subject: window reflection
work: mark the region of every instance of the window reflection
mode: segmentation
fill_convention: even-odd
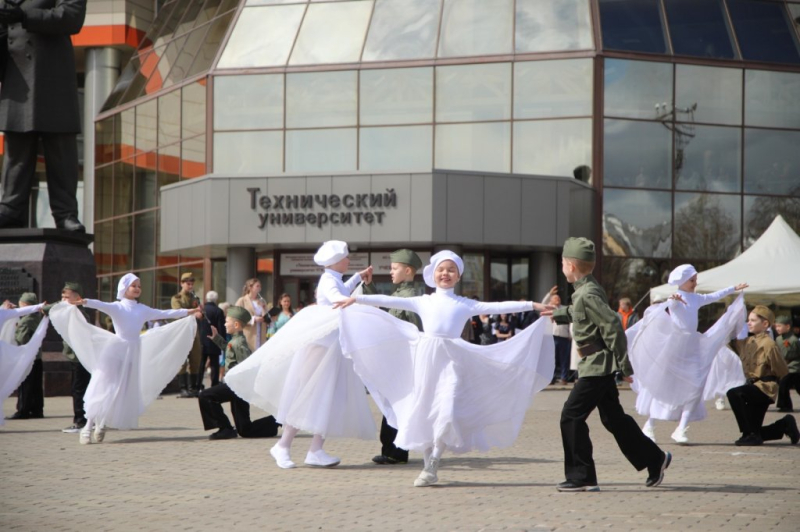
[[[619,120],[604,120],[604,183],[608,185],[629,187],[670,188],[671,182],[671,169],[672,135],[669,129],[659,122],[643,122]]]
[[[132,217],[125,217],[114,220],[113,261],[113,272],[126,271],[131,269],[132,233],[132,225],[131,223]]]
[[[634,190],[603,189],[603,251],[605,255],[649,257],[669,257],[671,253],[671,241],[672,201],[670,192],[662,192]]]
[[[356,167],[357,138],[355,127],[346,129],[308,130],[286,131],[286,172],[335,172],[354,171]]]
[[[218,64],[218,68],[233,68],[278,66],[286,64],[306,7],[305,5],[291,5],[287,6],[245,8],[239,18]],[[257,34],[259,38],[253,38]]]
[[[242,76],[218,76],[214,78],[214,128],[218,130],[257,129],[275,129],[283,127],[284,75],[244,75]]]
[[[150,208],[156,206],[157,182],[157,174],[156,170],[157,162],[157,152],[151,152],[136,157],[136,166],[134,172],[134,211]]]
[[[105,222],[95,223],[94,228],[94,260],[97,270],[97,274],[110,273],[112,270],[112,252],[113,222],[111,221]]]
[[[433,126],[406,126],[404,127],[381,127],[361,128],[359,152],[360,162],[359,169],[366,171],[430,171],[433,166],[433,156],[432,152],[433,138]]]
[[[698,122],[738,125],[742,124],[742,69],[735,69],[688,65],[676,65],[675,94],[676,107],[685,109],[695,107],[694,119]]]
[[[95,168],[95,219],[100,220],[112,216],[113,199],[112,186],[112,180],[114,164]]]
[[[186,138],[198,135],[204,133],[206,128],[206,89],[205,82],[198,82],[183,86],[182,91],[182,137]]]
[[[165,309],[171,308],[171,297],[176,294],[179,289],[178,267],[170,267],[168,268],[162,268],[154,272],[155,278],[155,293],[156,291],[155,307]]]
[[[435,167],[439,169],[468,170],[498,172],[510,172],[510,124],[506,122],[494,123],[440,125],[436,126],[435,139]]]
[[[724,13],[724,6],[720,0],[664,0],[665,7],[674,54],[718,58],[734,58],[734,51],[729,30]]]
[[[206,174],[206,136],[203,135],[183,141],[181,145],[181,174],[182,178],[192,178],[199,177]]]
[[[795,232],[800,233],[800,198],[782,197],[744,196],[744,249],[749,248],[767,229],[778,215],[782,216],[787,223]]]
[[[435,47],[439,23],[440,6],[441,0],[376,0],[375,6],[363,55],[363,61],[403,60],[429,58],[435,57],[436,51]]]
[[[170,144],[179,140],[181,132],[181,90],[175,90],[158,98],[158,143],[161,145]]]
[[[161,187],[177,182],[180,174],[180,144],[173,144],[158,151],[157,189],[160,190]],[[156,200],[160,201],[158,191],[156,195]]]
[[[606,59],[605,66],[604,111],[606,116],[652,119],[662,118],[664,114],[672,109],[673,66],[667,63]]]
[[[95,122],[95,164],[102,164],[110,162],[114,160],[115,142],[114,116]]]
[[[134,254],[133,269],[155,267],[155,233],[156,229],[155,225],[156,217],[155,211],[152,211],[134,216]]]
[[[138,299],[139,302],[146,305],[151,306],[153,305],[154,288],[154,280],[155,272],[151,270],[149,271],[145,271],[137,272],[137,275],[140,279],[142,290],[141,295]]]
[[[511,63],[496,63],[492,64],[437,67],[436,72],[436,121],[441,122],[453,122],[487,120],[509,119],[511,114]]]
[[[113,206],[114,204],[113,215],[116,216],[131,213],[133,196],[132,192],[133,188],[133,179],[134,159],[130,158],[114,164],[114,197]]]
[[[572,60],[558,60],[518,62],[514,64],[514,119],[580,116],[590,116],[592,111],[593,63],[592,59],[574,59]]]
[[[753,70],[746,70],[745,75],[745,124],[752,126],[776,127],[800,129],[800,74],[796,73]]]
[[[140,104],[136,108],[136,148],[137,152],[145,152],[153,150],[157,147],[157,118],[158,114],[157,107],[157,100],[154,99]]]
[[[508,259],[492,257],[490,262],[489,279],[489,301],[495,302],[509,300],[510,296],[509,269]]]
[[[286,126],[290,128],[301,127],[342,126],[357,125],[357,71],[342,71],[340,72],[327,72],[288,74],[286,78]]]
[[[663,53],[667,52],[658,0],[599,0],[601,27],[604,48],[610,49],[657,53]]]
[[[339,2],[309,5],[289,62],[291,65],[337,63],[357,62],[360,57],[372,8],[372,2],[364,1],[355,1],[351,2]]]
[[[771,62],[794,63],[800,63],[800,56],[797,45],[796,36],[792,34],[792,29],[783,3],[762,1],[740,0],[727,0],[728,8],[742,54],[744,59]]]
[[[513,0],[445,0],[440,31],[438,57],[472,56],[511,53],[514,17]]]
[[[214,172],[231,175],[254,174],[271,174],[283,172],[283,131],[252,131],[250,132],[234,132],[222,133],[218,132],[214,134]]]
[[[465,297],[476,297],[481,300],[484,300],[484,258],[483,254],[463,253],[464,269],[464,273],[461,279],[461,294]]]
[[[741,245],[741,196],[704,194],[676,193],[675,199],[673,256],[677,258],[694,259],[715,259],[728,260],[733,258],[739,253]]]
[[[514,122],[514,138],[513,171],[517,173],[556,176],[574,177],[577,168],[584,166],[589,167],[592,163],[592,138],[591,119],[573,119],[569,120],[550,120]]]
[[[429,123],[433,121],[433,68],[404,68],[395,69],[363,70],[360,75],[360,103],[359,108],[361,125],[420,123]]]
[[[130,157],[135,154],[135,138],[136,134],[135,127],[135,118],[136,108],[130,108],[118,114],[119,120],[115,120],[115,129],[119,128],[119,147],[115,152],[115,159]]]
[[[740,168],[741,154],[741,129],[704,126],[691,127],[692,136],[687,138],[682,148],[676,144],[674,167],[676,178],[676,188],[687,190],[695,190],[719,192],[739,192],[741,188]]]
[[[602,262],[602,285],[606,291],[609,303],[612,309],[616,310],[620,299],[626,297],[630,299],[633,305],[640,304],[636,308],[637,313],[641,316],[649,305],[649,290],[653,287],[666,283],[672,267],[671,262],[667,259],[627,259],[611,257],[605,257]]]
[[[745,128],[745,142],[744,191],[748,193],[780,195],[800,196],[800,142],[800,131],[763,130]]]
[[[588,0],[560,0],[556,2],[549,0],[516,0],[516,32],[515,45],[517,53],[589,49],[594,49],[591,26],[591,16]]]

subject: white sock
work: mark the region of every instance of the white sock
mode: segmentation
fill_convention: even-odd
[[[283,425],[283,429],[282,436],[278,444],[278,445],[287,449],[290,449],[292,445],[294,437],[295,437],[299,430],[299,429],[289,425]]]
[[[446,449],[446,445],[442,443],[436,443],[433,448],[432,457],[435,458],[439,459],[441,458],[443,453]]]
[[[652,418],[648,418],[648,419],[645,424],[644,429],[652,431],[654,430],[654,421]]]
[[[430,461],[433,452],[433,448],[428,448],[423,451],[424,465],[424,467],[427,467]]]
[[[91,418],[87,418],[87,422],[82,430],[82,432],[86,432],[90,433],[92,431],[93,425],[93,421]]]
[[[692,408],[690,407],[694,405],[688,405],[682,410],[681,418],[679,424],[677,428],[678,431],[683,432],[687,429]]]
[[[320,434],[315,434],[312,439],[311,446],[310,444],[309,452],[313,453],[322,450],[324,443],[324,439]]]

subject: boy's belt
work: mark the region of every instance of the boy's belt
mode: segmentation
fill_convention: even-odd
[[[577,346],[578,354],[583,358],[589,356],[606,349],[605,344],[601,341],[596,341],[584,346]]]
[[[757,378],[752,378],[748,379],[748,382],[752,384],[756,382],[777,382],[780,380],[775,376],[767,376],[763,377]]]

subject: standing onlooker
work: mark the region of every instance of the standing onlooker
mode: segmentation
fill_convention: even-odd
[[[200,321],[201,334],[202,354],[200,366],[200,371],[196,385],[198,390],[204,389],[203,381],[207,360],[210,370],[210,376],[211,386],[215,386],[219,383],[220,365],[220,355],[223,351],[209,338],[213,336],[211,326],[216,327],[218,331],[224,331],[225,319],[225,315],[217,305],[219,294],[215,291],[209,291],[206,295],[206,302],[204,306],[205,319]]]
[[[295,315],[294,311],[292,308],[292,303],[291,296],[285,292],[279,299],[279,308],[270,311],[270,315],[272,320],[268,331],[270,336],[273,335]]]
[[[553,324],[553,334],[555,346],[556,367],[556,371],[559,377],[559,383],[563,385],[566,384],[570,376],[570,367],[571,337],[569,323]],[[563,308],[561,299],[558,293],[558,287],[554,285],[541,302],[545,305],[551,305],[557,309]]]
[[[222,351],[219,358],[219,380],[221,381],[224,377],[226,370],[226,352]],[[224,302],[219,305],[219,309],[223,312],[223,318],[227,318],[227,314],[228,310],[232,305],[228,302]],[[230,340],[232,335],[225,333],[226,340]]]
[[[198,381],[202,376],[201,360],[202,356],[202,348],[200,336],[201,324],[199,319],[195,338],[187,360],[180,369],[178,376],[181,392],[178,398],[186,398],[197,397],[199,391],[196,385]],[[194,292],[194,286],[195,280],[191,272],[186,272],[181,275],[180,284],[181,288],[180,292],[171,298],[171,308],[175,310],[180,309],[190,310],[200,308],[200,301]]]
[[[31,371],[18,388],[17,412],[9,419],[32,419],[43,418],[44,397],[43,390],[43,372],[42,353],[40,348],[37,353]],[[42,314],[38,311],[20,318],[16,326],[15,341],[20,346],[28,343],[31,339],[42,319]],[[37,305],[39,301],[35,293],[27,292],[20,297],[18,306],[22,308]]]
[[[510,320],[513,327],[515,331],[519,331],[523,330],[535,322],[539,317],[539,313],[535,310],[530,310],[528,311],[516,313],[512,315]]]
[[[514,329],[509,320],[509,314],[500,314],[498,320],[494,324],[492,333],[497,338],[497,342],[503,342],[514,336]]]
[[[497,343],[497,337],[493,334],[494,322],[490,315],[479,315],[479,320],[481,329],[479,338],[480,340],[480,345],[491,345]]]
[[[635,311],[629,298],[625,297],[619,299],[619,308],[617,312],[619,316],[624,330],[626,330],[633,326],[635,323],[639,321],[639,316]]]
[[[788,367],[789,373],[779,381],[779,389],[778,394],[777,407],[780,412],[793,412],[793,405],[790,394],[793,387],[800,394],[800,344],[797,337],[791,330],[791,318],[785,315],[777,317],[774,327],[779,336],[775,340],[778,348]]]
[[[268,328],[270,321],[267,311],[266,303],[260,294],[261,290],[261,282],[256,278],[251,278],[246,281],[242,292],[242,296],[236,301],[235,306],[239,306],[244,308],[250,313],[252,317],[249,323],[244,327],[244,334],[251,351],[255,351],[266,341]]]

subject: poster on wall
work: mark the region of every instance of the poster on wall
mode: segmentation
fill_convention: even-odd
[[[314,262],[313,257],[314,253],[286,253],[281,255],[280,275],[285,276],[319,276],[323,269]],[[359,253],[355,252],[349,254],[350,262],[350,267],[346,275],[353,274],[366,268],[369,264],[369,253],[365,252]]]
[[[370,253],[371,259],[371,263],[374,269],[374,275],[389,275],[391,262],[390,257],[391,252],[387,251],[385,252],[374,252]],[[422,262],[423,267],[430,262],[431,252],[422,252],[418,251],[416,252]],[[421,270],[417,273],[421,274]]]

